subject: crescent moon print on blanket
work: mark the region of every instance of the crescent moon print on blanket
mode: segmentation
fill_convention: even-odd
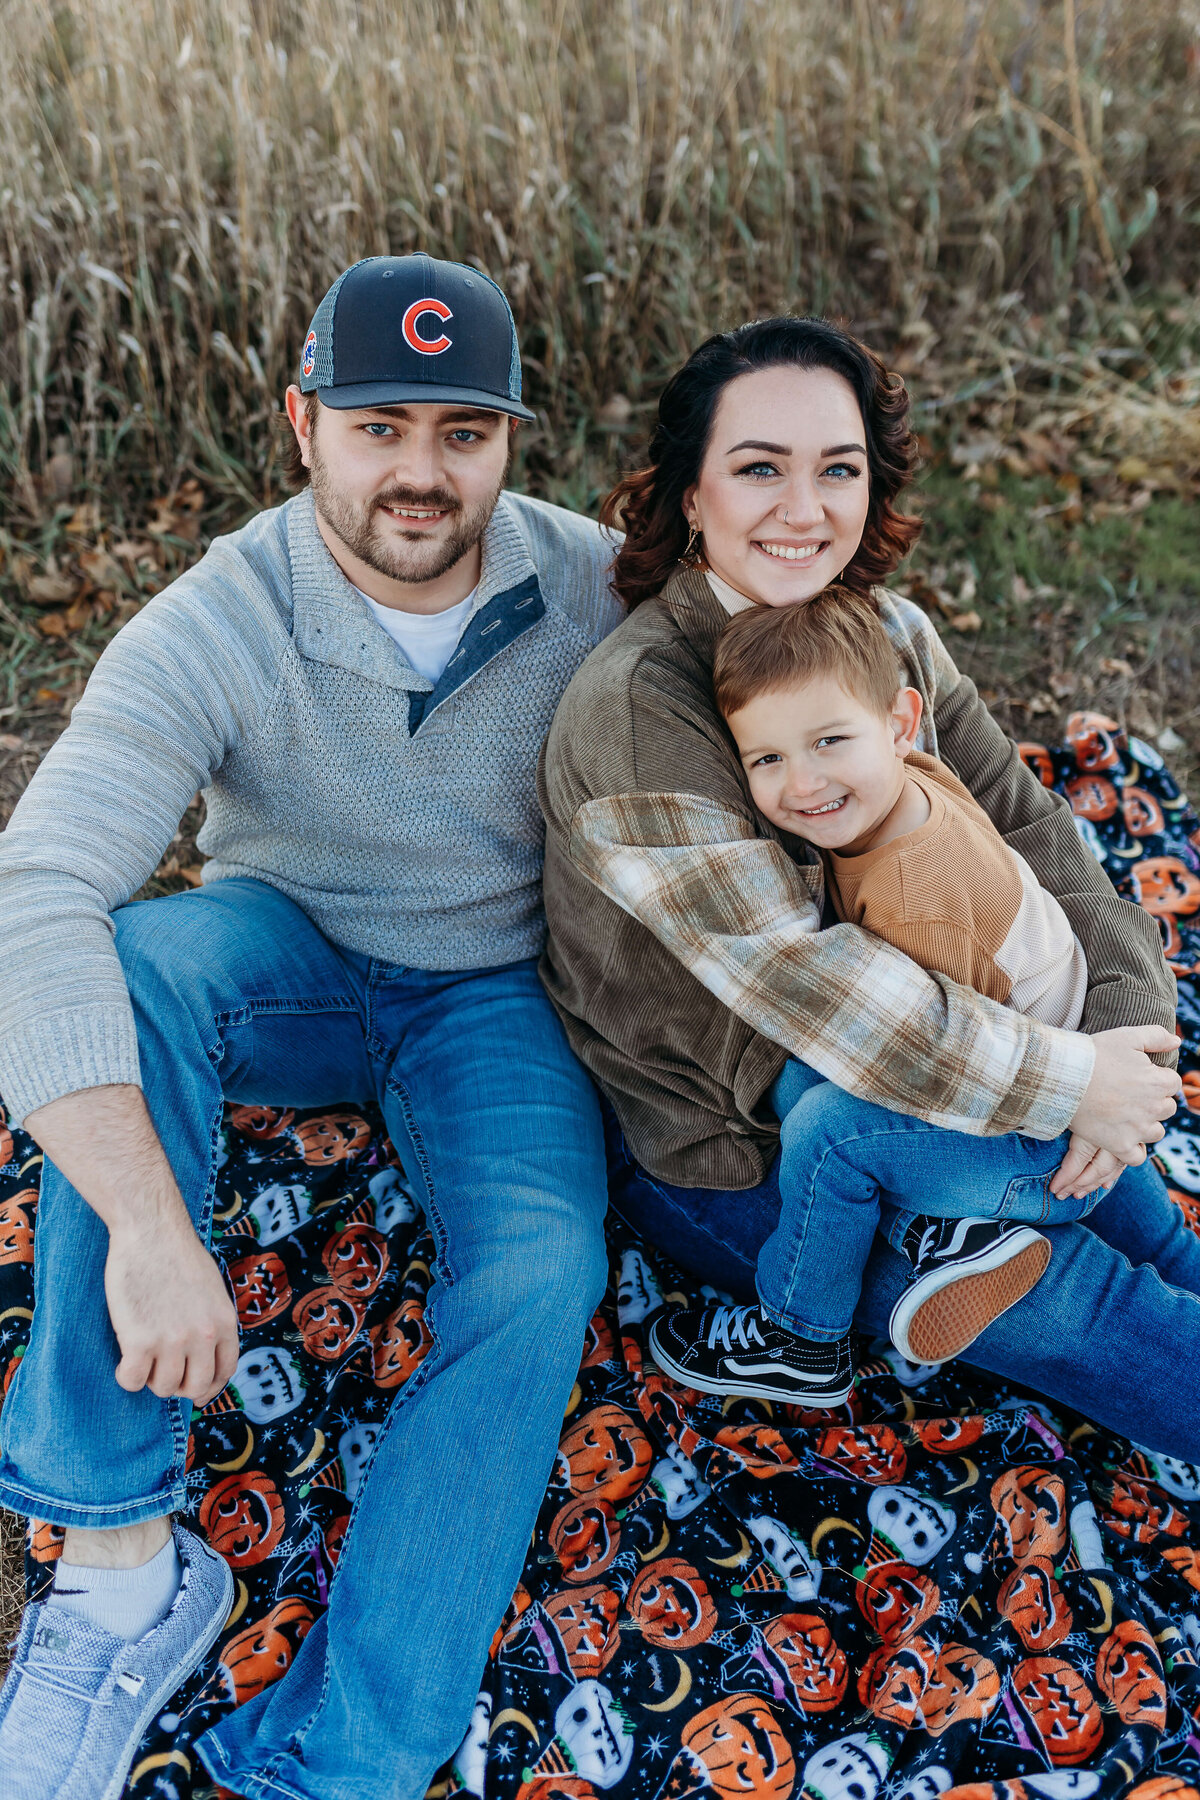
[[[832,1414],[686,1394],[659,1375],[647,1357],[647,1327],[662,1296],[691,1298],[696,1284],[612,1216],[609,1291],[592,1324],[520,1586],[497,1630],[464,1742],[434,1781],[435,1800],[686,1800],[1116,1800],[1200,1800],[1200,1467],[1152,1453],[969,1366],[914,1367],[883,1343],[859,1343],[858,1381],[847,1405]],[[214,1654],[152,1726],[134,1761],[131,1800],[203,1800],[214,1793],[191,1750],[199,1732],[283,1674],[326,1604],[350,1510],[387,1411],[429,1347],[423,1314],[435,1248],[376,1114],[343,1105],[320,1112],[228,1107],[216,1202],[217,1248],[238,1301],[243,1351],[232,1386],[192,1422],[187,1523],[230,1557],[239,1599]],[[1154,916],[1178,982],[1186,1098],[1157,1154],[1177,1204],[1200,1233],[1200,825],[1157,753],[1097,715],[1075,715],[1064,746],[1022,745],[1025,761],[1071,803],[1080,835],[1123,893]],[[0,1128],[0,1376],[10,1381],[29,1335],[37,1192],[36,1150],[26,1136]],[[35,1523],[26,1550],[30,1589],[46,1583],[63,1534]],[[588,1450],[602,1432],[627,1452],[605,1462]],[[1147,1356],[1200,1356],[1199,1345],[1147,1345]]]

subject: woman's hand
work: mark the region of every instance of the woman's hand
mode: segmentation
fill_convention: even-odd
[[[1100,1149],[1076,1133],[1072,1133],[1067,1154],[1050,1184],[1050,1192],[1059,1198],[1082,1199],[1101,1187],[1107,1192],[1122,1175],[1127,1165],[1109,1151]]]
[[[1181,1083],[1177,1072],[1151,1062],[1150,1055],[1174,1053],[1179,1048],[1176,1038],[1162,1027],[1122,1027],[1093,1034],[1096,1055],[1094,1070],[1081,1104],[1071,1122],[1071,1131],[1096,1149],[1106,1151],[1126,1166],[1140,1165],[1146,1158],[1147,1146],[1164,1137],[1163,1121],[1174,1114]],[[1066,1170],[1073,1185],[1082,1171],[1072,1167],[1072,1149],[1055,1179],[1059,1181]]]

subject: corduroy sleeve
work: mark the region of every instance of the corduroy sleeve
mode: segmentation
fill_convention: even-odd
[[[943,646],[936,662],[937,686],[934,709],[939,756],[953,770],[1011,846],[1031,865],[1041,885],[1059,900],[1087,958],[1088,989],[1081,1029],[1090,1033],[1119,1026],[1158,1025],[1174,1031],[1176,1008],[1175,983],[1166,964],[1156,923],[1144,910],[1118,895],[1098,862],[1081,843],[1068,803],[1042,785],[983,704],[972,680],[960,674]]]

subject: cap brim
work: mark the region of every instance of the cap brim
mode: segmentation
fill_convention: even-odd
[[[504,396],[482,390],[429,383],[373,382],[333,386],[315,389],[322,404],[337,410],[415,404],[457,405],[502,413],[527,421],[536,421],[536,414],[525,406]]]

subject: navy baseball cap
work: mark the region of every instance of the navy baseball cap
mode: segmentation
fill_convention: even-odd
[[[418,253],[399,257],[371,257],[356,263],[338,277],[319,304],[302,348],[299,385],[303,393],[317,392],[322,404],[338,409],[418,403],[462,405],[497,411],[528,421],[536,415],[522,404],[519,348],[513,315],[501,288],[475,268]]]

